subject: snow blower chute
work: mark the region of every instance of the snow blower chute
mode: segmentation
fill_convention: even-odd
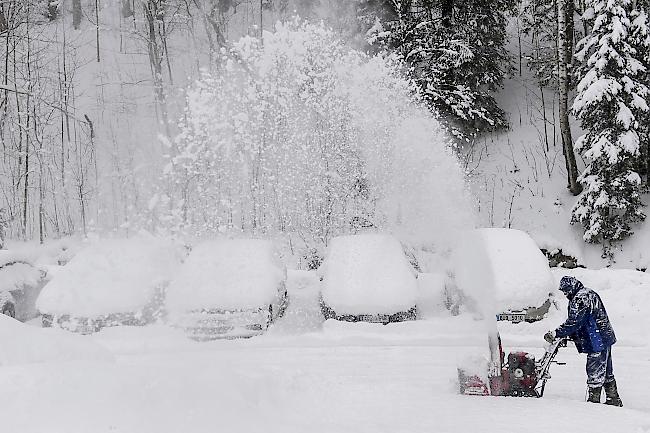
[[[484,379],[485,375],[476,374],[459,367],[458,374],[461,395],[482,395],[528,397],[542,397],[547,380],[550,378],[549,371],[551,363],[563,364],[554,360],[560,347],[566,347],[566,339],[557,339],[548,345],[544,354],[540,360],[536,361],[534,355],[520,351],[508,353],[507,360],[502,349],[500,335],[496,339],[490,338],[490,351],[492,359],[487,376],[487,381]]]

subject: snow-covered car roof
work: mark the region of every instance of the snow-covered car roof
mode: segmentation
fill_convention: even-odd
[[[15,300],[11,293],[8,291],[0,290],[0,308],[4,305],[8,303],[13,304],[15,304]]]
[[[7,250],[3,250],[10,255],[9,256],[28,263],[41,266],[54,265],[60,265],[68,262],[83,245],[82,240],[75,237],[65,237],[60,239],[48,239],[42,244],[37,241],[12,241],[7,244]],[[2,250],[0,250],[0,265],[4,260]]]
[[[466,294],[483,303],[494,303],[495,312],[524,309],[530,307],[539,307],[547,300],[554,287],[553,277],[546,258],[531,237],[526,233],[520,230],[500,228],[481,228],[464,233],[456,249],[454,256],[454,272],[457,285]]]
[[[33,287],[39,284],[46,274],[44,270],[34,265],[30,258],[23,254],[8,250],[0,250],[0,291],[12,291],[21,290],[27,287]]]
[[[77,253],[73,259],[54,273],[52,279],[43,289],[35,304],[41,313],[58,314],[68,314],[79,317],[93,317],[115,313],[136,312],[150,302],[157,289],[167,284],[182,259],[182,251],[177,245],[170,241],[149,236],[139,236],[134,238],[124,239],[104,239],[95,241]]]
[[[10,263],[19,262],[25,262],[32,263],[28,259],[27,255],[4,249],[0,250],[0,267]]]
[[[196,245],[167,290],[166,305],[169,312],[182,313],[199,309],[241,310],[268,306],[278,293],[278,289],[286,278],[286,269],[282,264],[271,241],[258,239],[222,239],[203,242]]]
[[[322,292],[324,302],[339,314],[391,314],[408,310],[416,305],[417,285],[414,271],[405,256],[400,242],[392,236],[383,234],[361,234],[337,237],[331,240],[324,263],[319,269],[324,281]]]

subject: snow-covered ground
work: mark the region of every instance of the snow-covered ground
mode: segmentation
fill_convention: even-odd
[[[388,325],[323,321],[318,312],[316,280],[306,273],[294,274],[288,287],[293,302],[286,314],[265,336],[240,340],[224,340],[199,343],[166,326],[108,328],[93,336],[68,335],[75,341],[75,354],[86,344],[88,353],[97,353],[100,345],[112,356],[36,359],[25,357],[21,363],[0,366],[0,416],[3,432],[66,433],[134,432],[141,433],[238,431],[309,432],[484,432],[523,431],[530,433],[554,431],[589,432],[650,432],[650,401],[645,397],[650,383],[645,372],[650,362],[650,346],[640,337],[648,322],[616,300],[616,287],[638,281],[627,289],[638,294],[647,289],[646,275],[609,274],[609,287],[599,286],[620,339],[613,352],[615,370],[625,408],[616,408],[584,403],[584,359],[571,346],[562,350],[557,358],[568,365],[555,365],[543,399],[458,396],[455,367],[465,355],[482,353],[486,348],[483,324],[467,314],[455,317],[440,314],[426,320]],[[541,324],[499,324],[505,349],[525,349],[541,355],[543,332],[562,320],[564,303]],[[14,335],[26,336],[35,332],[51,332],[22,325],[22,331],[13,330]],[[602,283],[604,279],[593,275],[591,280]],[[627,339],[626,334],[634,332],[637,338]]]

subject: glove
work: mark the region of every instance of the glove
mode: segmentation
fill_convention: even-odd
[[[552,343],[554,341],[555,337],[555,332],[553,331],[548,331],[544,336],[544,338],[548,343]]]

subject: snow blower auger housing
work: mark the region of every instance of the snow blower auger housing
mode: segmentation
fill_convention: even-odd
[[[544,354],[540,360],[536,361],[534,355],[520,351],[509,353],[506,360],[502,349],[500,336],[498,339],[498,358],[492,361],[487,376],[487,382],[482,378],[486,375],[474,374],[458,367],[458,375],[461,395],[483,395],[523,397],[542,397],[547,380],[550,378],[549,370],[551,363],[564,364],[553,361],[560,347],[565,347],[567,339],[557,339],[548,345]]]

